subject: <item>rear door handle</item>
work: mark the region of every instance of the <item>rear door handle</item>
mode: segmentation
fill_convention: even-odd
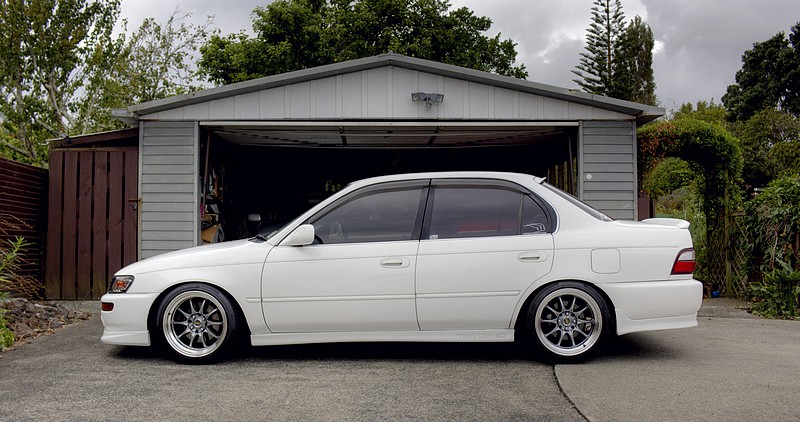
[[[385,258],[380,261],[380,266],[384,268],[403,268],[408,266],[410,262],[407,258]]]
[[[518,255],[518,259],[523,262],[539,262],[547,260],[547,254],[544,252],[523,252]]]

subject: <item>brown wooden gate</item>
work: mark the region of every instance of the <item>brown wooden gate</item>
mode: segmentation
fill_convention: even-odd
[[[138,151],[136,147],[53,149],[50,154],[49,212],[48,219],[46,273],[46,298],[51,299],[96,299],[106,292],[110,276],[124,266],[137,260],[138,194]]]

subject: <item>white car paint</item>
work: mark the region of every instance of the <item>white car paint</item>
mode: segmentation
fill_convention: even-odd
[[[269,255],[263,272],[263,311],[270,330],[277,333],[297,332],[376,331],[401,331],[418,329],[415,307],[414,282],[418,241],[317,245],[304,247],[286,246],[276,246]]]
[[[527,312],[526,301],[542,287],[569,279],[593,286],[607,297],[617,334],[694,326],[702,297],[702,286],[690,274],[672,275],[670,270],[679,252],[692,247],[691,238],[683,220],[652,219],[644,223],[599,220],[541,184],[542,180],[525,174],[485,172],[450,172],[384,176],[355,182],[297,218],[266,241],[242,240],[186,249],[149,258],[123,268],[116,274],[136,277],[126,293],[108,293],[100,300],[113,306],[113,311],[102,311],[104,344],[149,345],[152,341],[147,322],[165,292],[184,283],[207,283],[225,291],[240,309],[255,345],[350,341],[514,341],[517,320]],[[501,180],[522,186],[554,209],[557,223],[551,233],[459,239],[427,239],[410,241],[290,246],[282,244],[290,234],[326,206],[360,189],[388,182],[444,178]]]
[[[553,262],[553,236],[549,234],[500,237],[432,240],[428,239],[420,241],[418,257],[417,286],[417,311],[421,330],[447,330],[508,329],[513,318],[512,311],[522,298],[522,293],[530,286],[549,273]]]

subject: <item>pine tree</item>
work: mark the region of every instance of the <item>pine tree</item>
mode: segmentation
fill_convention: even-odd
[[[620,0],[595,0],[592,9],[592,22],[587,30],[587,39],[586,52],[580,52],[580,62],[572,72],[579,77],[573,80],[585,91],[594,94],[610,96],[614,93],[613,84],[614,70],[620,54],[620,39],[625,28],[622,7]]]
[[[626,26],[620,0],[596,0],[592,9],[592,23],[587,30],[587,43],[585,52],[581,52],[579,65],[572,72],[580,78],[573,80],[586,92],[652,105],[656,105],[655,84],[652,67],[652,53],[654,46],[654,37],[650,28],[638,15]]]
[[[621,54],[619,58],[619,66],[616,70],[614,77],[616,88],[612,96],[634,102],[656,106],[657,102],[655,94],[655,83],[652,65],[653,61],[654,38],[651,28],[642,20],[640,16],[636,16],[627,27],[621,39]]]

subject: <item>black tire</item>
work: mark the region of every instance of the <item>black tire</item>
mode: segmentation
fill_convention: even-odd
[[[596,353],[607,339],[614,323],[608,305],[602,296],[593,287],[577,282],[566,281],[550,284],[537,293],[529,305],[524,326],[525,333],[544,354],[547,360],[564,363],[584,360]]]
[[[193,283],[180,286],[169,292],[160,302],[154,327],[155,335],[159,336],[157,344],[163,345],[180,360],[189,363],[203,363],[214,362],[227,355],[236,340],[239,323],[239,319],[236,310],[226,295],[213,286],[197,283]]]

